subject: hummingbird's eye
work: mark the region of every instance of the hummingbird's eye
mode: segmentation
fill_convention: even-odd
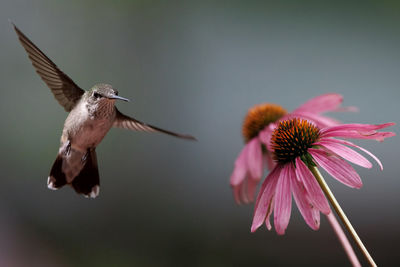
[[[95,92],[94,92],[93,96],[97,99],[102,97],[99,93]]]

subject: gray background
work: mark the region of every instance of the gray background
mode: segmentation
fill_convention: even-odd
[[[249,230],[254,206],[235,206],[229,185],[229,179],[235,158],[242,147],[241,124],[248,107],[261,102],[276,102],[291,110],[310,98],[323,93],[336,92],[345,95],[344,104],[359,106],[359,113],[337,115],[342,121],[369,123],[398,122],[400,71],[400,7],[397,1],[281,1],[277,3],[258,1],[181,1],[20,1],[3,0],[0,4],[1,65],[0,120],[1,173],[0,188],[0,266],[271,266],[350,265],[325,218],[316,232],[307,227],[295,206],[285,237],[262,228],[252,235]],[[117,129],[110,132],[97,150],[102,184],[100,196],[95,200],[86,200],[67,187],[54,193],[46,188],[46,179],[57,152],[63,122],[67,115],[35,72],[7,19],[12,20],[65,72],[81,87],[87,89],[99,82],[110,83],[133,102],[117,104],[120,110],[137,118],[165,128],[195,135],[200,141],[190,142],[158,134],[136,133]],[[356,142],[375,153],[384,163],[383,173],[375,166],[371,170],[355,167],[365,184],[361,190],[350,189],[326,175],[326,179],[363,240],[378,264],[388,266],[399,262],[400,223],[399,210],[399,140],[396,136],[382,143],[371,141]],[[398,133],[400,128],[396,126],[391,129]]]

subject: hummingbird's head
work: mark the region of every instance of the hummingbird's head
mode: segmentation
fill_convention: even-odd
[[[129,101],[130,100],[119,96],[118,95],[118,91],[115,89],[111,87],[113,86],[106,84],[95,84],[97,85],[93,86],[89,92],[89,101],[93,102],[94,103],[105,103],[110,102],[114,103],[116,99],[117,100]]]

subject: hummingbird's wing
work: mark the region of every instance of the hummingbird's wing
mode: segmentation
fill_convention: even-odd
[[[116,117],[113,124],[113,127],[122,128],[128,129],[136,131],[157,132],[159,132],[174,136],[180,138],[182,138],[192,140],[196,140],[196,138],[190,135],[180,134],[165,130],[159,128],[142,122],[130,117],[123,114],[116,108]]]
[[[84,93],[84,91],[78,86],[65,74],[35,45],[13,24],[15,30],[18,36],[20,42],[28,54],[31,61],[37,72],[45,83],[46,83],[51,90],[57,100],[64,108],[68,112],[72,110],[72,109],[79,100]]]

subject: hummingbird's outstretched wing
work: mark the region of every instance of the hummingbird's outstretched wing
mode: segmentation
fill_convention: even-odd
[[[130,117],[123,114],[116,108],[116,116],[115,120],[113,124],[113,127],[122,128],[128,129],[136,131],[157,132],[159,132],[174,136],[180,138],[182,138],[192,140],[196,140],[196,138],[190,135],[180,134],[165,130],[159,128],[142,122]]]
[[[84,91],[78,86],[65,74],[35,45],[13,24],[15,30],[18,36],[19,40],[26,51],[31,61],[37,72],[45,83],[46,83],[51,90],[57,100],[64,108],[68,112],[72,110],[72,109],[79,100],[84,93]]]

